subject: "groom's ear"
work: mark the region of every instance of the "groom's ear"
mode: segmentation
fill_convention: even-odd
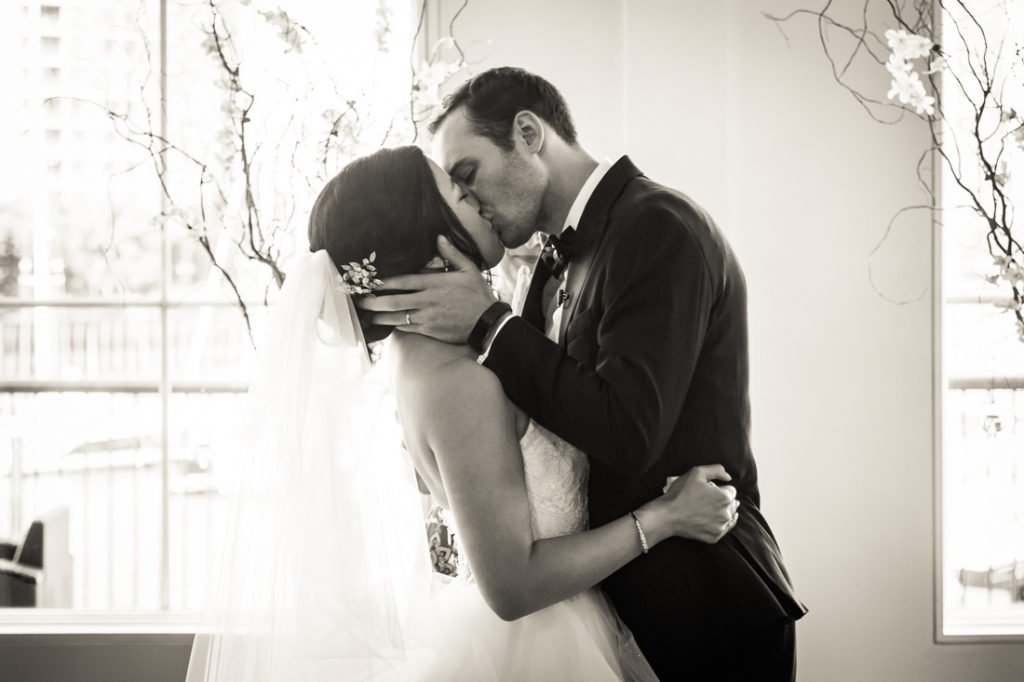
[[[530,111],[524,110],[516,114],[513,123],[513,138],[517,143],[517,147],[521,144],[524,150],[529,153],[539,153],[543,147],[545,131],[542,121],[537,115]]]

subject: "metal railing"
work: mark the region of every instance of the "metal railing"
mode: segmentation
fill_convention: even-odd
[[[56,457],[37,432],[8,439],[7,467],[0,467],[0,491],[10,504],[2,513],[9,519],[7,536],[14,542],[34,518],[59,504],[68,507],[71,519],[68,548],[75,559],[74,602],[65,607],[92,610],[158,610],[161,606],[157,587],[165,574],[171,586],[170,609],[199,609],[210,560],[209,550],[216,542],[222,508],[214,467],[215,433],[202,433],[204,424],[191,427],[193,413],[204,412],[229,418],[238,396],[210,394],[191,396],[202,400],[177,422],[169,443],[169,485],[162,485],[164,461],[159,432],[130,429],[132,424],[158,423],[155,397],[141,394],[97,394],[75,393],[60,395],[63,405],[82,407],[92,397],[114,398],[119,420],[129,429],[118,433],[112,422],[113,433],[107,439],[70,441],[77,444],[59,450]],[[154,544],[160,538],[162,498],[166,489],[172,550],[163,564]],[[20,393],[9,397],[33,400],[46,394]],[[37,430],[53,426],[37,422]]]
[[[194,610],[201,606],[211,547],[220,526],[222,499],[217,492],[213,450],[240,407],[247,371],[243,350],[252,346],[230,302],[188,301],[162,307],[158,301],[122,303],[106,301],[33,301],[0,301],[0,533],[15,543],[34,517],[59,504],[70,510],[70,550],[76,559],[72,608],[92,610]],[[186,309],[186,318],[167,335],[170,371],[161,370],[162,321],[152,311]]]

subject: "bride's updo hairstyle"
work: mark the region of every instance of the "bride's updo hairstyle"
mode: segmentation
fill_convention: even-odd
[[[336,267],[352,262],[359,262],[376,252],[375,264],[380,279],[422,270],[437,254],[436,240],[439,234],[446,236],[453,245],[481,266],[483,261],[477,246],[439,192],[433,173],[421,149],[412,145],[381,150],[353,161],[326,184],[314,203],[309,220],[309,242],[311,252],[326,249]],[[359,314],[366,342],[371,343],[386,338],[394,328],[367,324],[369,313],[360,310]]]

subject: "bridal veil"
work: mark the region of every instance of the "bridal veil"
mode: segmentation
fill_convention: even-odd
[[[229,491],[230,509],[220,568],[210,591],[210,604],[194,643],[186,682],[258,682],[367,679],[404,662],[408,647],[403,611],[411,589],[431,574],[425,536],[411,465],[401,452],[399,427],[382,388],[367,380],[371,366],[352,300],[326,250],[302,255],[288,277],[270,314],[267,337],[259,349],[260,360],[251,381],[239,452],[237,484]]]

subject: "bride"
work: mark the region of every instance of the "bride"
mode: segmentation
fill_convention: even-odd
[[[503,257],[503,245],[467,195],[417,147],[383,149],[351,163],[326,185],[313,206],[309,225],[310,251],[293,269],[271,314],[268,340],[251,387],[242,472],[232,502],[222,566],[206,628],[196,636],[187,681],[392,679],[399,680],[588,680],[657,679],[629,633],[595,585],[666,537],[720,538],[735,525],[737,504],[711,481],[729,479],[722,466],[697,467],[670,485],[664,495],[601,528],[587,529],[587,456],[533,422],[507,400],[497,379],[478,362],[472,349],[398,331],[387,344],[388,363],[370,363],[366,344],[383,340],[392,329],[362,324],[351,297],[371,295],[383,277],[422,270],[434,261],[436,238],[442,236],[486,270]],[[438,503],[450,511],[463,562],[455,579],[430,572],[424,522],[411,470],[399,444],[403,438],[416,471]],[[392,391],[382,390],[382,365],[390,365]]]

